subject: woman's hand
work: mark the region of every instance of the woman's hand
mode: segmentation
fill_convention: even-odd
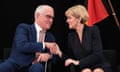
[[[73,63],[75,65],[79,65],[80,61],[69,58],[69,60],[68,58],[65,62],[65,66],[68,66]]]

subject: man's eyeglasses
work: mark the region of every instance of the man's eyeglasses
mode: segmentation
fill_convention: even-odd
[[[43,15],[47,18],[50,19],[54,19],[54,17],[50,15],[46,14],[41,14],[39,15]]]

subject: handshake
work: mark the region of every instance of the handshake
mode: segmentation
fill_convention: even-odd
[[[53,42],[54,43],[46,42],[45,43],[45,47],[50,50],[50,53],[53,54],[61,56],[61,51],[57,43]]]
[[[52,58],[53,53],[55,55],[59,55],[57,56],[62,57],[62,53],[57,43],[53,42],[52,43],[50,42],[45,42],[45,48],[49,49],[50,53],[46,53],[36,52],[35,55],[36,56],[34,61],[33,59],[32,65],[33,64],[37,62],[46,62],[51,58]]]

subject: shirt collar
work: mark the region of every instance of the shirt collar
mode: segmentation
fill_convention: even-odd
[[[39,25],[38,27],[38,24],[35,23],[35,27],[37,31],[38,32],[42,31],[42,29]]]

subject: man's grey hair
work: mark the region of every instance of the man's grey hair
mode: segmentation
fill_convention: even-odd
[[[50,5],[40,5],[36,8],[35,13],[43,13],[45,8],[49,7],[52,8]]]

